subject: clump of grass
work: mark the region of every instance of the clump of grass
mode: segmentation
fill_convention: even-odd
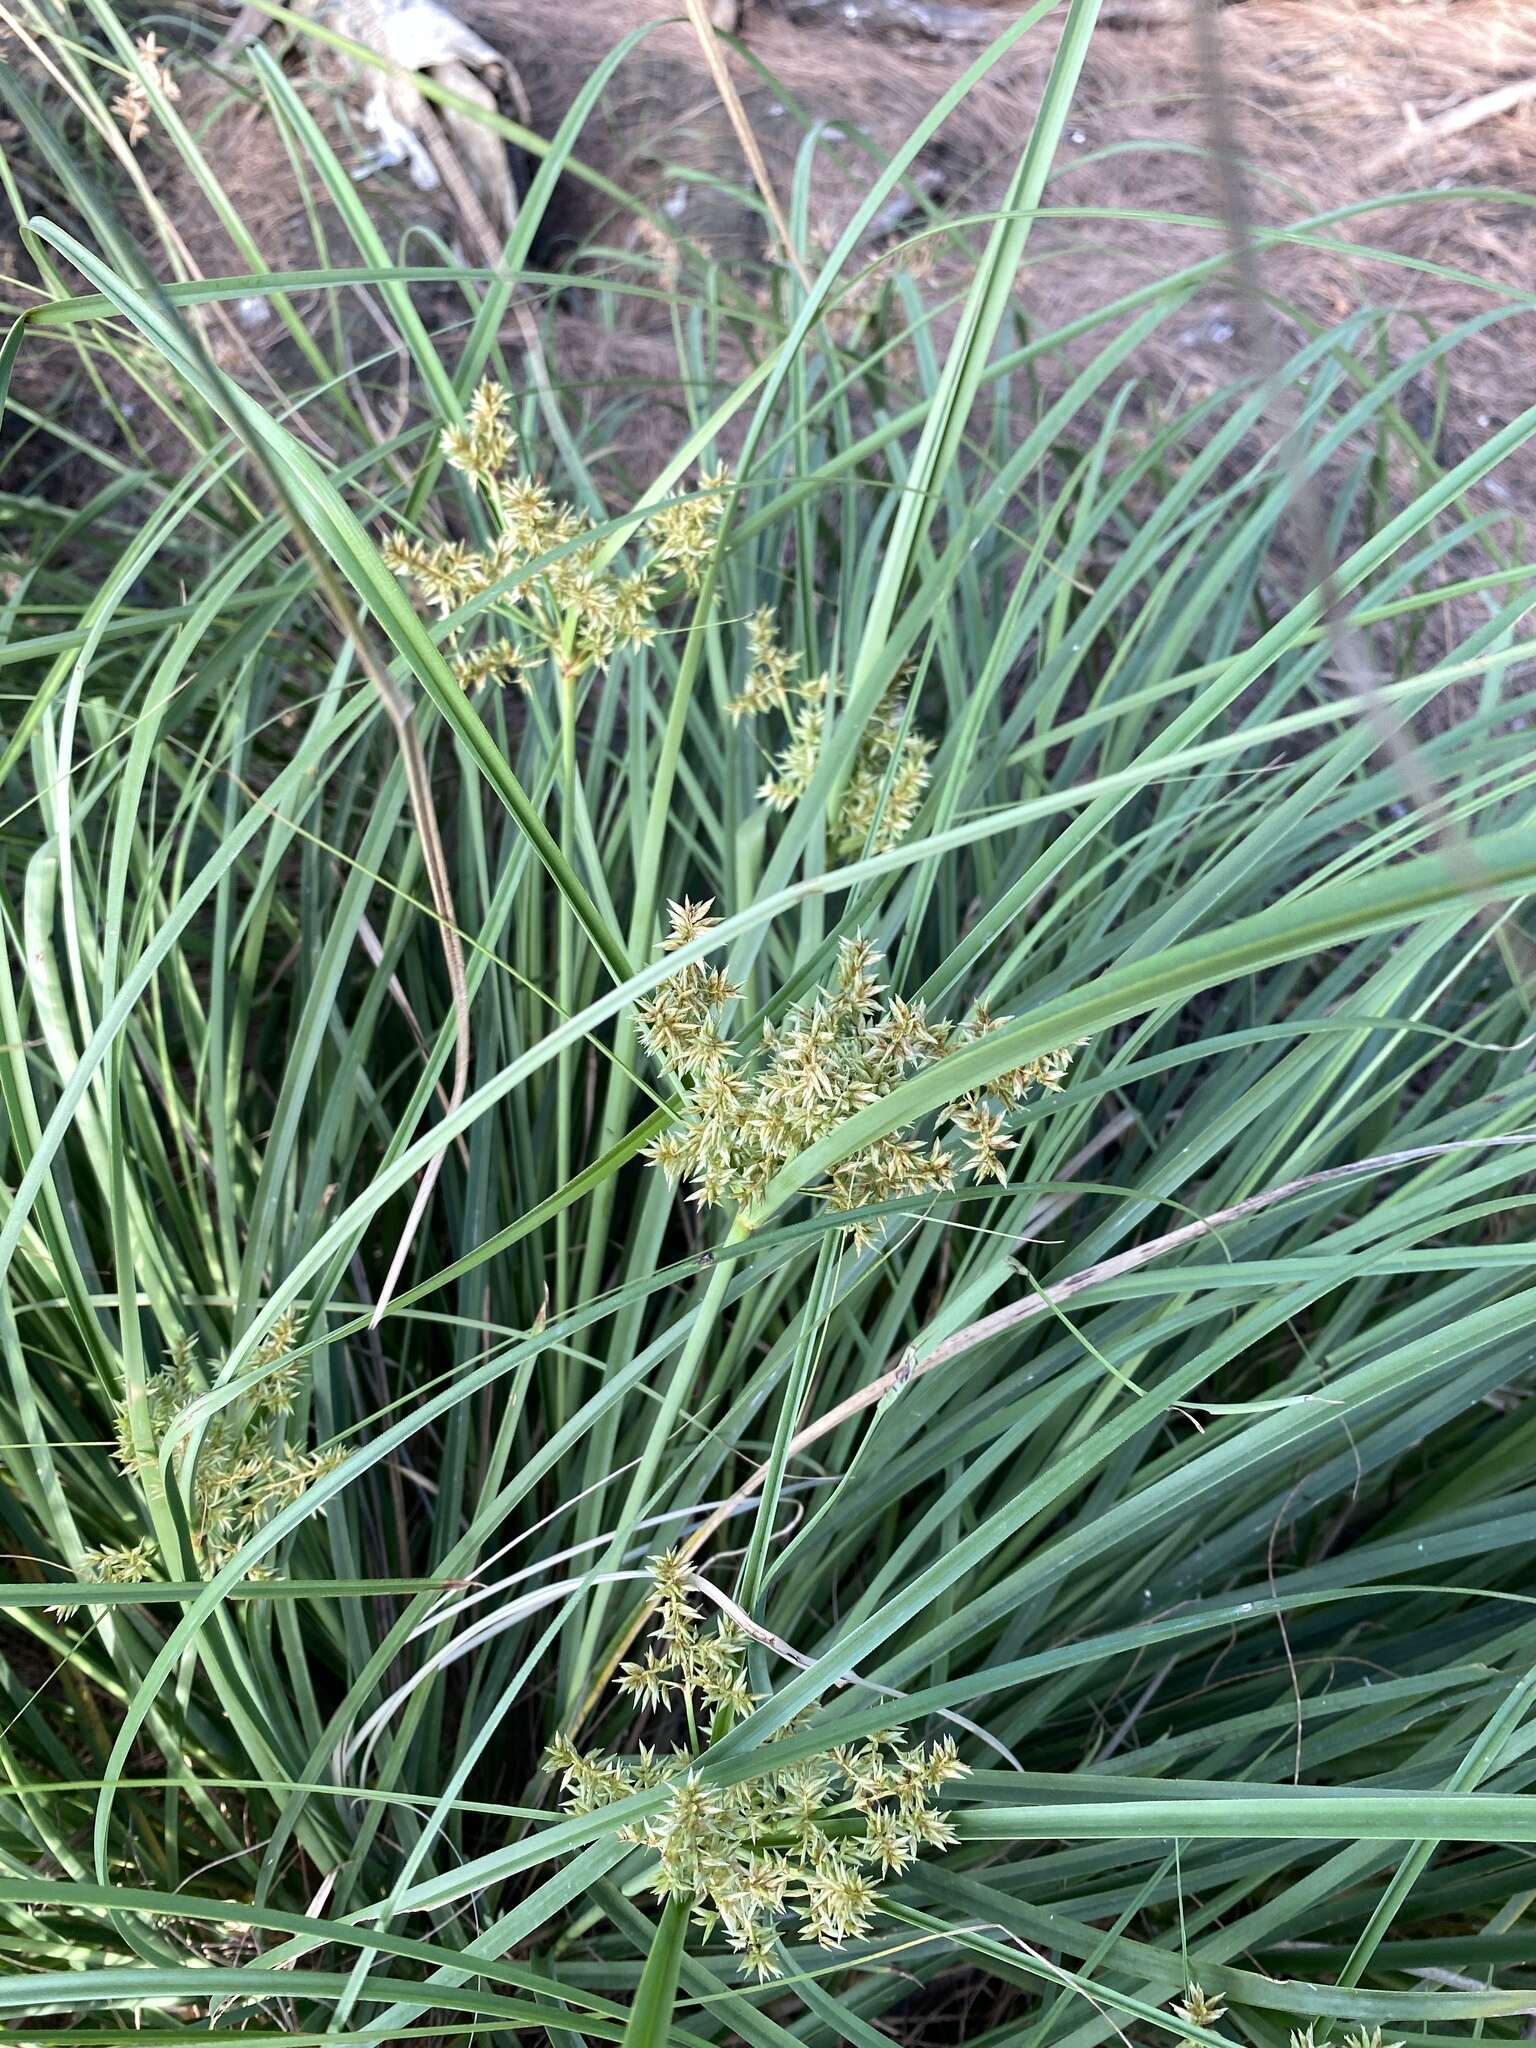
[[[1054,79],[997,219],[952,227],[971,282],[958,312],[903,284],[839,322],[848,273],[944,108],[878,171],[848,235],[761,301],[685,247],[668,290],[688,422],[655,475],[612,473],[636,395],[565,375],[559,313],[570,298],[617,322],[632,280],[595,266],[553,281],[539,377],[506,294],[609,70],[552,143],[501,271],[396,259],[338,138],[270,53],[232,59],[245,113],[284,141],[318,237],[311,264],[279,273],[237,219],[238,276],[198,281],[126,145],[110,101],[138,77],[165,156],[220,204],[218,175],[107,0],[62,18],[22,0],[42,68],[0,80],[32,153],[6,189],[29,223],[31,309],[0,370],[46,344],[57,390],[19,409],[6,480],[0,866],[0,1509],[15,1570],[0,1607],[0,1936],[26,1967],[0,1983],[12,2030],[128,2044],[156,2027],[329,2038],[579,2036],[647,2048],[830,2048],[917,2033],[964,1971],[970,2033],[1058,2048],[1136,2041],[1516,2041],[1534,1990],[1526,1948],[1536,1627],[1529,1619],[1533,1136],[1528,908],[1536,884],[1525,626],[1536,565],[1502,546],[1480,494],[1536,421],[1516,418],[1442,469],[1402,417],[1404,383],[1456,374],[1464,332],[1434,333],[1396,362],[1367,311],[1299,335],[1270,380],[1142,409],[1125,365],[1228,258],[1214,232],[1181,269],[1058,334],[1011,323],[1094,7],[1002,29],[1057,37]],[[1308,475],[1328,488],[1330,573],[1296,566],[1290,515]],[[270,304],[290,354],[204,346],[249,296]],[[1341,678],[1340,634],[1369,653],[1369,716]],[[1270,426],[1277,379],[1295,427],[1282,461]]]

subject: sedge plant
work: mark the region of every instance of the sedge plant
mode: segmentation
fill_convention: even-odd
[[[223,89],[283,138],[314,250],[285,269],[236,216],[237,273],[197,275],[161,199],[171,164],[229,214],[192,100],[196,41],[87,0],[70,14],[17,0],[20,64],[0,84],[28,155],[4,182],[29,256],[5,347],[0,909],[0,1609],[0,2031],[21,2040],[555,2038],[819,2048],[948,2031],[1017,2048],[1145,2041],[1378,2048],[1520,2038],[1532,1998],[1533,1694],[1531,895],[1536,853],[1527,699],[1532,563],[1484,486],[1536,427],[1521,415],[1448,464],[1413,429],[1406,387],[1455,375],[1468,330],[1426,327],[1394,354],[1369,307],[1286,329],[1284,450],[1268,375],[1173,398],[1136,387],[1137,350],[1230,260],[1214,225],[1181,267],[1057,330],[1023,319],[1017,282],[1046,229],[1089,262],[1095,235],[1048,181],[1097,9],[1087,0],[1021,14],[934,105],[830,244],[803,232],[820,135],[809,134],[784,211],[801,258],[743,281],[695,249],[540,271],[534,238],[559,180],[584,178],[583,125],[635,47],[619,46],[548,137],[499,269],[385,241],[347,142],[270,50],[221,59]],[[869,285],[865,238],[959,98],[1025,36],[1055,54],[1004,202],[939,234],[952,261]],[[639,410],[668,400],[566,371],[561,332],[659,304],[683,396],[666,458],[639,471],[622,454]],[[1371,222],[1297,218],[1257,236],[1280,294],[1291,240],[1367,242]],[[1331,511],[1327,578],[1297,558],[1292,514],[1307,488]],[[219,337],[254,296],[285,340],[255,367]],[[546,375],[514,343],[513,292],[542,324]],[[1339,667],[1340,634],[1369,650],[1369,707]]]

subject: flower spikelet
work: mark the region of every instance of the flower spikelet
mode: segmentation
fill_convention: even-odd
[[[1225,2015],[1225,2004],[1220,1996],[1207,1994],[1199,1983],[1191,1981],[1186,1987],[1183,1998],[1175,2002],[1172,2008],[1175,2015],[1192,2025],[1207,2028],[1214,2027]]]
[[[729,472],[721,468],[702,474],[697,492],[684,497],[667,500],[646,520],[645,531],[658,570],[679,575],[690,592],[697,592],[716,547],[725,507]]]
[[[183,1411],[217,1382],[201,1365],[195,1343],[182,1337],[171,1344],[165,1364],[148,1377],[142,1414],[155,1441],[177,1437],[170,1464],[185,1494],[193,1555],[201,1566],[217,1570],[279,1509],[299,1499],[320,1479],[343,1463],[345,1453],[338,1448],[311,1450],[293,1447],[287,1440],[307,1385],[304,1357],[293,1354],[299,1335],[299,1318],[290,1310],[279,1316],[252,1355],[258,1376],[241,1396],[218,1407],[205,1421],[195,1463],[189,1462],[189,1440],[174,1429]],[[111,1584],[144,1578],[157,1555],[154,1544],[143,1542],[87,1554],[88,1574]],[[116,1411],[116,1460],[130,1477],[139,1471],[139,1459],[126,1400]],[[269,1576],[256,1566],[251,1576]]]

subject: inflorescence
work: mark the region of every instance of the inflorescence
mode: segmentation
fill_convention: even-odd
[[[909,729],[908,702],[898,682],[886,696],[860,735],[848,781],[839,801],[833,829],[834,850],[845,857],[887,851],[901,842],[911,828],[930,778],[928,763],[933,743]],[[802,678],[800,656],[786,652],[779,643],[772,613],[763,608],[748,621],[749,670],[740,693],[725,707],[735,722],[774,710],[782,712],[789,728],[772,761],[772,771],[757,793],[773,810],[788,810],[803,796],[816,769],[825,732],[831,677]]]
[[[930,1020],[923,1003],[885,996],[874,972],[880,957],[862,937],[842,940],[834,983],[790,1008],[778,1023],[765,1022],[758,1045],[738,1050],[721,1021],[742,992],[723,970],[700,960],[685,964],[638,1007],[644,1045],[684,1086],[680,1120],[653,1141],[646,1155],[675,1182],[687,1180],[698,1204],[755,1204],[781,1167],[856,1112],[885,1098],[908,1075],[1006,1024],[978,1003],[963,1023]],[[1074,1052],[1065,1047],[1003,1074],[941,1110],[939,1121],[955,1132],[964,1155],[906,1125],[847,1155],[813,1193],[839,1212],[952,1190],[957,1173],[1003,1182],[1014,1143],[1005,1123],[1034,1090],[1060,1091]],[[662,944],[670,951],[685,946],[716,925],[711,903],[669,904],[671,931]],[[863,1221],[850,1227],[860,1244],[873,1243],[878,1232]]]
[[[509,392],[490,378],[476,389],[463,424],[442,431],[441,457],[474,486],[495,530],[486,546],[395,532],[382,545],[385,565],[412,584],[421,604],[447,619],[487,594],[486,631],[464,623],[449,631],[450,667],[468,692],[496,682],[528,687],[533,670],[548,658],[566,683],[605,669],[618,651],[649,646],[658,631],[658,607],[677,589],[698,594],[719,544],[729,478],[724,468],[701,475],[696,491],[661,502],[639,526],[643,557],[637,567],[622,571],[585,510],[555,496],[540,476],[520,466]],[[841,857],[888,851],[910,831],[930,779],[931,741],[912,728],[906,687],[899,677],[861,731],[832,823],[833,848]],[[748,670],[740,692],[726,704],[733,721],[777,710],[787,725],[758,794],[775,811],[789,810],[809,788],[826,734],[832,678],[802,676],[802,658],[781,647],[771,611],[764,608],[747,621]]]
[[[302,1359],[290,1355],[296,1332],[295,1318],[289,1313],[280,1316],[252,1359],[264,1375],[244,1395],[210,1415],[199,1445],[187,1507],[193,1553],[199,1565],[218,1570],[274,1512],[300,1497],[318,1479],[342,1461],[340,1450],[295,1451],[285,1446],[286,1426],[302,1391]],[[163,1438],[187,1406],[209,1388],[194,1345],[185,1339],[173,1345],[167,1364],[147,1381],[148,1419],[156,1439]],[[149,1540],[87,1552],[82,1575],[107,1583],[126,1583],[145,1579],[158,1551]],[[140,1467],[125,1403],[116,1412],[117,1462],[131,1477]],[[173,1469],[184,1478],[189,1445],[185,1439],[173,1454]],[[247,1574],[254,1579],[271,1575],[259,1564]]]
[[[498,621],[512,628],[469,648],[462,631],[454,636],[451,665],[461,686],[471,690],[493,681],[526,684],[530,667],[549,656],[568,680],[605,667],[621,648],[648,645],[657,631],[656,608],[675,581],[697,592],[715,547],[724,505],[725,472],[705,475],[696,494],[662,503],[643,523],[646,560],[627,574],[606,564],[588,513],[554,496],[540,477],[517,467],[517,439],[507,417],[511,401],[504,387],[487,378],[476,390],[463,425],[445,429],[439,442],[443,458],[478,488],[499,529],[487,547],[477,550],[460,541],[430,541],[396,532],[383,546],[385,564],[413,583],[422,602],[446,617],[508,579],[519,579],[493,606]]]
[[[795,1920],[801,1937],[831,1948],[866,1934],[879,1907],[881,1879],[909,1868],[923,1847],[946,1848],[958,1838],[937,1804],[943,1785],[968,1773],[951,1740],[911,1746],[895,1727],[720,1788],[705,1783],[696,1770],[696,1749],[681,1746],[665,1757],[642,1744],[634,1757],[582,1753],[565,1737],[556,1737],[545,1760],[560,1776],[565,1810],[588,1813],[643,1791],[665,1786],[668,1800],[659,1811],[620,1828],[620,1838],[656,1853],[656,1896],[687,1902],[706,1933],[720,1926],[744,1974],[764,1980],[781,1974],[775,1948],[781,1920]],[[744,1674],[745,1640],[727,1617],[705,1632],[690,1569],[676,1553],[650,1560],[660,1616],[644,1659],[622,1666],[619,1687],[640,1709],[684,1709],[689,1729],[745,1716],[756,1702]],[[802,1733],[815,1705],[777,1731],[772,1741]]]
[[[136,39],[135,48],[144,77],[129,76],[122,91],[111,103],[111,110],[125,126],[129,145],[135,148],[150,133],[152,106],[145,78],[153,83],[167,102],[180,100],[181,90],[169,67],[169,54],[152,33]]]
[[[1208,2031],[1214,2029],[1226,2015],[1226,2006],[1221,1994],[1208,1994],[1198,1982],[1189,1982],[1181,1999],[1171,2005],[1172,2014],[1179,2021]],[[1406,2048],[1402,2041],[1385,2042],[1379,2025],[1368,2030],[1362,2025],[1343,2036],[1340,2048]],[[1291,2030],[1289,2038],[1290,2048],[1325,2048],[1316,2038],[1317,2023],[1311,2020],[1304,2028]],[[1192,2039],[1188,2048],[1197,2048]]]

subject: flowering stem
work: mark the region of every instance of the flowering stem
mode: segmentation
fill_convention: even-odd
[[[681,1966],[688,1915],[687,1902],[674,1897],[664,1905],[637,1990],[623,2038],[623,2048],[660,2048],[670,2030]]]
[[[836,1283],[835,1233],[828,1231],[821,1236],[813,1278],[804,1307],[795,1353],[789,1370],[759,1505],[738,1586],[738,1604],[756,1619],[766,1571],[768,1547],[776,1518],[780,1491],[795,1427],[805,1401],[818,1350],[818,1339]]]
[[[577,776],[576,723],[576,673],[568,655],[558,661],[562,732],[562,779],[561,848],[574,867],[576,832]],[[565,1047],[559,1055],[557,1101],[557,1185],[564,1186],[570,1178],[572,1154],[572,1106],[575,1090],[575,1047]],[[562,1015],[569,1016],[575,1007],[574,924],[568,903],[561,897],[559,909],[558,962],[558,999]],[[556,1269],[552,1291],[557,1315],[564,1309],[570,1250],[570,1208],[562,1207],[556,1219]],[[570,1410],[568,1379],[570,1363],[561,1355],[554,1363],[556,1386],[555,1411],[558,1423],[563,1423]],[[564,638],[570,642],[576,622],[573,614],[566,619]]]
[[[734,1261],[724,1256],[717,1258],[692,1314],[694,1318],[674,1369],[662,1392],[650,1439],[635,1467],[616,1525],[622,1531],[645,1511],[662,1453],[683,1411],[704,1354],[711,1341],[730,1284]],[[591,1715],[624,1654],[654,1607],[649,1600],[629,1622],[608,1654],[598,1659],[597,1645],[606,1603],[606,1587],[597,1589],[574,1667],[579,1672],[595,1671],[586,1690],[575,1703],[567,1725],[580,1728]],[[608,1566],[620,1562],[617,1548],[603,1560]],[[726,1244],[739,1242],[738,1226],[733,1225]]]

